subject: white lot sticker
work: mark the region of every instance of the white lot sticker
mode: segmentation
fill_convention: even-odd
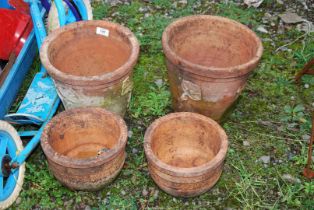
[[[109,37],[109,30],[104,28],[98,27],[96,27],[96,34],[98,34],[104,36]]]

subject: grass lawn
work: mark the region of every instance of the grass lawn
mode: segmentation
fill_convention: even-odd
[[[117,179],[101,191],[92,193],[88,192],[73,192],[62,186],[48,170],[46,159],[39,146],[26,162],[26,177],[20,196],[12,208],[21,209],[39,208],[46,209],[58,208],[99,209],[209,209],[314,209],[314,182],[305,179],[301,174],[306,162],[307,146],[311,125],[311,113],[314,108],[314,76],[304,76],[299,87],[293,82],[294,76],[310,58],[314,58],[314,33],[299,32],[294,25],[283,25],[277,15],[292,7],[304,18],[313,19],[309,11],[304,10],[300,3],[288,0],[283,5],[275,1],[265,0],[259,8],[248,8],[244,5],[222,1],[199,1],[195,0],[181,1],[158,0],[148,1],[134,1],[128,4],[118,4],[114,6],[103,3],[93,3],[94,19],[107,19],[127,26],[134,32],[141,44],[141,51],[138,63],[134,70],[134,89],[129,109],[125,118],[129,131],[127,150],[128,154],[125,165]],[[143,137],[145,130],[153,120],[172,111],[165,61],[161,46],[161,36],[164,29],[174,19],[191,14],[210,14],[228,17],[247,25],[259,35],[263,41],[264,53],[260,64],[250,77],[248,83],[231,112],[222,124],[229,138],[229,148],[223,173],[218,183],[208,192],[198,197],[185,199],[172,197],[159,189],[149,176],[143,148]],[[33,65],[33,74],[39,67],[39,59]],[[261,33],[258,29],[262,25],[269,33]],[[28,79],[24,85],[24,92],[31,80]]]

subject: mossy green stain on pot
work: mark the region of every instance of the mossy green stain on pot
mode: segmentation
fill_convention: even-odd
[[[111,111],[120,115],[120,116],[124,116],[125,113],[127,108],[130,101],[132,91],[133,87],[133,83],[131,79],[131,77],[126,77],[122,82],[114,87],[112,87],[107,91],[103,97],[103,101],[101,105],[101,107],[105,108]]]

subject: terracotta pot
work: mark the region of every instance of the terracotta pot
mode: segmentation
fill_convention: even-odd
[[[230,105],[231,106],[238,97],[245,85],[250,72],[256,67],[262,55],[263,50],[262,43],[255,33],[245,26],[235,21],[226,18],[206,15],[198,15],[181,18],[169,25],[163,33],[162,40],[163,49],[165,54],[172,97],[173,107],[176,111],[184,111],[197,112],[210,117],[218,121]]]
[[[67,25],[52,32],[46,39],[41,48],[40,53],[41,62],[54,80],[58,93],[66,109],[78,107],[90,106],[103,107],[122,116],[124,115],[131,96],[132,84],[132,70],[138,58],[139,52],[139,45],[137,40],[133,33],[128,29],[120,25],[105,21],[82,21]]]
[[[200,114],[184,112],[179,112],[167,115],[158,119],[151,124],[145,133],[144,142],[144,147],[150,174],[157,185],[166,192],[174,196],[180,196],[187,197],[196,196],[205,192],[211,188],[218,180],[222,172],[223,164],[227,152],[228,142],[227,137],[223,129],[213,120]]]
[[[57,115],[48,123],[43,132],[41,139],[41,145],[47,158],[49,167],[55,177],[64,185],[73,190],[96,190],[100,189],[113,180],[118,174],[122,168],[124,163],[126,154],[125,149],[127,138],[127,128],[125,123],[121,117],[101,108],[78,108],[68,110]]]

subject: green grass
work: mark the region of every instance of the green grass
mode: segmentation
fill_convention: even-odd
[[[304,134],[310,135],[310,114],[313,110],[314,86],[314,76],[305,76],[299,87],[293,82],[294,76],[309,58],[314,57],[314,34],[309,34],[287,46],[291,51],[274,51],[279,47],[291,42],[303,34],[293,29],[279,35],[264,34],[258,33],[260,37],[266,39],[263,43],[265,50],[260,64],[250,77],[246,86],[235,106],[223,125],[229,137],[229,149],[222,177],[212,190],[198,197],[185,199],[173,197],[165,193],[157,187],[149,176],[143,148],[143,136],[148,125],[155,119],[172,111],[170,94],[165,63],[161,45],[161,36],[165,27],[176,18],[193,14],[215,14],[231,18],[250,26],[254,31],[261,23],[261,18],[270,6],[277,11],[284,12],[282,6],[277,6],[265,1],[260,9],[250,8],[232,3],[212,3],[208,1],[188,1],[187,5],[177,4],[177,10],[174,6],[174,1],[155,0],[150,4],[145,1],[134,1],[130,4],[122,4],[112,7],[106,4],[94,4],[94,19],[102,19],[115,14],[112,20],[125,25],[133,31],[141,43],[141,54],[137,65],[134,70],[134,89],[129,110],[125,118],[132,135],[128,140],[127,151],[128,155],[125,166],[116,180],[99,192],[92,193],[86,192],[73,192],[61,186],[53,177],[47,167],[47,162],[39,146],[27,161],[25,182],[20,197],[20,202],[12,207],[18,209],[41,208],[45,209],[60,208],[83,208],[87,205],[95,209],[144,209],[163,208],[186,209],[230,208],[245,209],[313,209],[314,184],[301,175],[306,160],[307,142],[303,138]],[[289,174],[301,180],[297,183],[291,183],[281,177],[285,174]],[[264,155],[270,156],[271,160],[269,164],[265,165],[257,160]],[[145,17],[144,13],[138,11],[149,4],[151,16]],[[148,192],[146,196],[141,195],[144,189]],[[243,146],[244,141],[249,142],[250,146]],[[309,88],[305,88],[305,84],[309,84]],[[24,88],[31,82],[27,81]],[[273,43],[265,38],[272,39]]]

